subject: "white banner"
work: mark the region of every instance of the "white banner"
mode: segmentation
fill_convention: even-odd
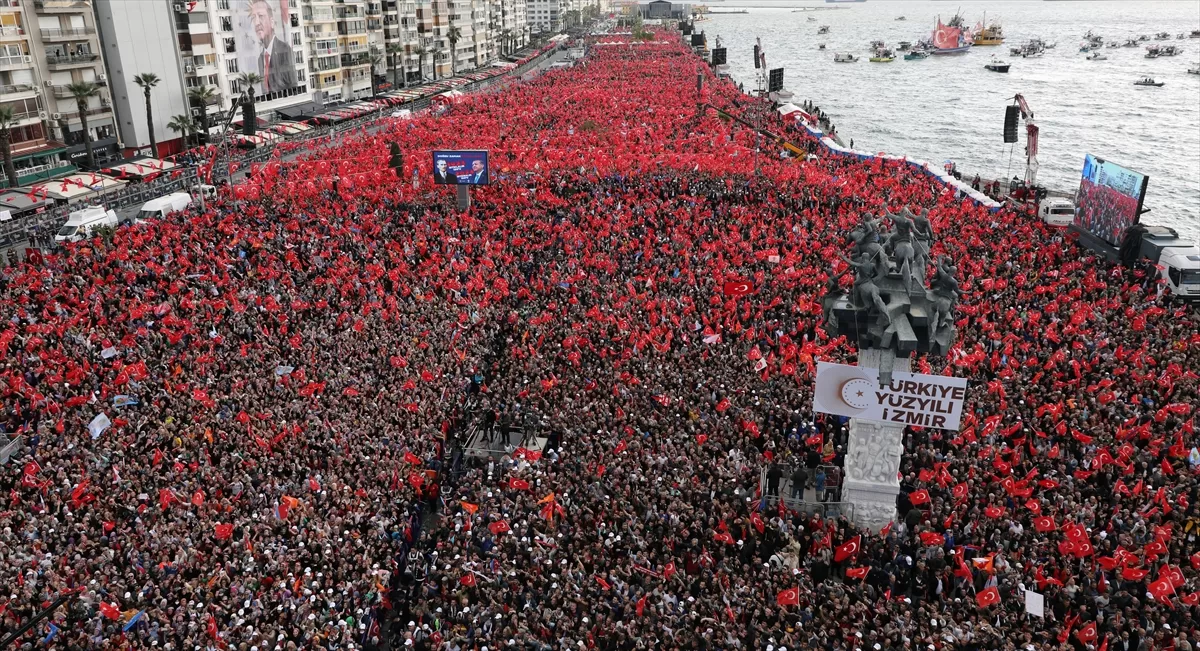
[[[1044,596],[1039,593],[1027,590],[1025,593],[1025,607],[1026,613],[1035,616],[1044,618]]]
[[[822,362],[818,362],[813,411],[866,420],[950,430],[957,430],[960,424],[967,383],[963,378],[894,372],[888,387],[880,387],[878,369]]]

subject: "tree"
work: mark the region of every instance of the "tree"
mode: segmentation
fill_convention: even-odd
[[[151,90],[160,83],[160,79],[155,73],[142,73],[134,77],[133,80],[143,91],[145,100],[146,116],[152,153],[151,155],[156,157],[158,154],[154,128],[151,99]]]
[[[504,29],[501,34],[502,42],[502,55],[508,55],[512,48],[510,47],[513,34],[511,29]]]
[[[413,50],[413,54],[416,54],[418,58],[418,76],[420,81],[424,80],[423,58],[428,51],[421,45],[417,45]]]
[[[0,106],[0,153],[3,157],[3,165],[9,187],[15,187],[19,186],[17,173],[13,161],[11,147],[11,129],[15,121],[15,114],[12,106]]]
[[[392,78],[393,87],[397,87],[401,85],[396,76],[397,62],[399,58],[402,67],[404,68],[402,55],[404,50],[400,44],[396,43],[392,43],[385,46],[385,51],[387,56]],[[404,86],[407,86],[406,68],[404,71],[405,77],[405,81]]]
[[[86,81],[72,83],[66,86],[69,93],[75,99],[81,123],[81,129],[85,146],[88,169],[95,169],[95,159],[87,120],[88,102],[90,98],[99,95],[99,86],[94,83]]]
[[[196,133],[196,125],[189,116],[180,114],[173,116],[167,127],[173,131],[181,134],[184,140],[185,147],[187,146],[189,135]]]
[[[383,55],[377,46],[372,45],[369,50],[368,59],[371,65],[370,71],[371,79],[372,97],[377,96],[377,90],[375,74],[375,69],[383,60]]]
[[[208,85],[189,88],[188,95],[193,104],[199,104],[200,114],[199,128],[201,136],[201,142],[207,142],[209,135],[209,123],[208,119],[207,106],[218,98],[218,94]]]
[[[432,66],[432,78],[435,82],[438,78],[437,60],[443,50],[435,46],[430,52],[433,65]]]
[[[456,74],[456,62],[457,44],[461,39],[461,33],[458,27],[452,25],[447,32],[447,39],[450,43],[451,57],[451,75]]]

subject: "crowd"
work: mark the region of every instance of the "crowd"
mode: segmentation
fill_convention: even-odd
[[[1076,222],[1090,232],[1113,244],[1120,245],[1127,229],[1137,222],[1139,205],[1138,198],[1129,196],[1114,188],[1083,178],[1081,182],[1079,197],[1079,215]]]
[[[648,43],[607,36],[580,65],[454,105],[443,115],[404,120],[313,150],[299,162],[264,164],[207,210],[131,228],[1,273],[0,390],[5,431],[25,436],[30,453],[4,467],[0,540],[0,634],[13,630],[61,593],[75,592],[74,603],[22,639],[29,648],[296,649],[817,649],[1078,649],[1191,651],[1199,641],[1198,451],[1193,425],[1200,343],[1195,312],[1171,303],[1144,269],[1109,268],[1046,227],[1008,210],[990,213],[901,164],[827,157],[805,162],[790,158],[699,103],[759,121],[796,143],[812,139],[724,80],[695,85],[697,62],[675,36],[661,31]],[[961,431],[907,431],[897,521],[879,532],[763,499],[758,480],[770,464],[842,463],[847,424],[810,413],[815,359],[854,361],[854,348],[822,330],[820,297],[831,283],[852,284],[839,255],[861,215],[906,207],[930,210],[938,250],[956,263],[963,292],[956,345],[947,358],[914,360],[918,370],[969,378],[968,415]],[[456,211],[450,191],[432,186],[432,149],[489,149],[492,185],[475,189],[470,211]],[[470,428],[525,421],[546,442],[493,460],[452,463],[453,450]],[[400,180],[386,166],[391,141],[408,153]],[[1026,591],[1044,595],[1044,614],[1026,615]]]

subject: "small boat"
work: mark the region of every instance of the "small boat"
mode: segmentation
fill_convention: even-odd
[[[822,43],[820,44],[818,44],[818,49],[821,50],[825,50],[826,48],[826,44]]]
[[[1160,32],[1155,35],[1155,40],[1171,40],[1171,35],[1167,32]]]
[[[1112,49],[1118,49],[1122,46],[1114,41],[1107,44],[1107,48]]]
[[[896,18],[895,21],[905,21],[906,19],[906,17],[902,15]]]
[[[914,50],[905,54],[904,57],[905,60],[921,60],[926,58],[930,55],[927,51],[923,50]]]
[[[1134,82],[1134,86],[1162,87],[1166,82],[1156,82],[1152,77],[1146,77],[1142,79]]]
[[[880,54],[873,56],[869,59],[870,62],[883,63],[894,62],[894,56],[887,56]]]
[[[1145,42],[1151,40],[1149,35],[1139,35],[1137,39],[1140,42]]]
[[[988,64],[985,64],[985,69],[995,72],[1002,73],[1008,73],[1010,68],[1010,64],[994,57]]]
[[[1176,37],[1177,40],[1183,40],[1187,38],[1186,34],[1182,33],[1179,33]]]
[[[807,22],[817,22],[817,19],[814,17],[811,16],[807,17]]]
[[[855,63],[860,59],[849,53],[836,53],[834,59],[835,62],[840,63]]]
[[[1080,53],[1088,53],[1092,51],[1092,49],[1090,46],[1084,45],[1079,50]]]
[[[1200,38],[1200,29],[1196,29],[1198,30],[1192,30],[1189,35],[1189,38],[1194,38],[1192,39]]]
[[[1010,49],[1010,55],[1015,56],[1019,56],[1023,54],[1025,46],[1011,46]]]
[[[1196,63],[1193,67],[1188,69],[1187,74],[1200,75],[1200,63]]]
[[[903,52],[909,51],[912,47],[912,43],[907,41],[900,41],[897,46],[897,50]]]
[[[1157,58],[1160,54],[1159,46],[1154,45],[1147,47],[1147,52],[1144,56],[1149,59]]]
[[[1183,53],[1181,49],[1173,45],[1159,47],[1158,56],[1161,57],[1166,57],[1177,56]]]
[[[1127,39],[1122,47],[1128,48],[1139,47],[1139,42],[1135,39]]]
[[[1107,60],[1107,56],[1099,52],[1094,52],[1087,57],[1088,60],[1099,61]]]
[[[817,33],[820,34],[828,34],[830,31],[830,27],[827,25],[824,25],[820,26]]]

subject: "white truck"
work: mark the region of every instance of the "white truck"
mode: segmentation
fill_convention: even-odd
[[[138,223],[153,219],[162,218],[174,213],[187,209],[192,204],[192,196],[186,192],[176,192],[146,202],[139,211],[135,219]]]
[[[69,213],[68,220],[55,235],[55,243],[60,244],[66,242],[78,242],[88,237],[98,227],[117,227],[118,221],[116,213],[112,210],[106,210],[101,206],[89,206]]]
[[[1157,226],[1147,226],[1146,231],[1141,238],[1140,256],[1154,263],[1170,292],[1177,297],[1187,301],[1200,301],[1200,249],[1194,244],[1181,239],[1174,229]]]

